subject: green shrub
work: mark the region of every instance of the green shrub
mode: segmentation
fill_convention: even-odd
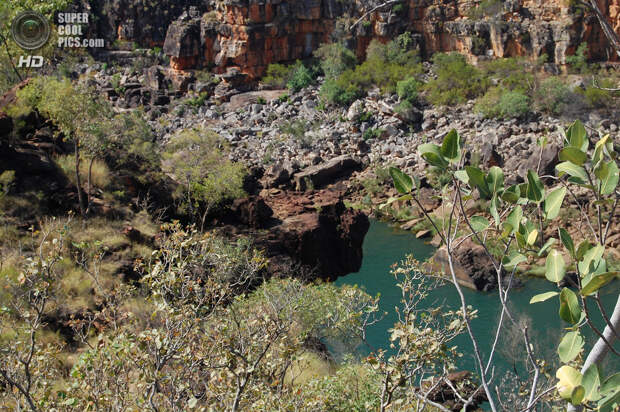
[[[416,100],[418,95],[418,91],[420,84],[414,77],[410,77],[397,83],[397,92],[400,99],[407,102],[412,103]]]
[[[266,74],[261,81],[268,87],[280,89],[285,88],[290,79],[292,75],[293,70],[293,66],[288,66],[281,64],[274,63],[276,64],[270,64],[267,68]]]
[[[520,118],[526,115],[530,109],[530,100],[528,96],[518,91],[510,91],[497,86],[488,90],[486,94],[477,102],[475,109],[483,114],[486,118]]]
[[[585,90],[579,91],[580,95],[581,93],[589,107],[596,108],[603,108],[608,106],[613,99],[610,92],[605,90],[602,90],[593,86],[587,86]]]
[[[568,103],[572,100],[573,94],[565,84],[557,77],[550,77],[542,82],[540,86],[536,91],[535,96],[535,105],[537,109],[548,114],[559,115],[563,113]]]
[[[436,105],[449,105],[463,103],[470,99],[475,98],[485,93],[489,85],[489,80],[484,76],[482,72],[473,66],[468,64],[464,56],[457,53],[452,53],[448,54],[438,53],[433,56],[433,61],[437,78],[430,81],[425,85],[425,89],[428,93],[427,97],[430,102]]]
[[[585,90],[579,89],[576,91],[582,95],[587,105],[592,108],[603,108],[615,106],[615,101],[614,92],[600,88],[613,88],[617,87],[616,83],[609,79],[602,80],[598,86],[590,85],[586,86]]]
[[[314,56],[321,60],[320,67],[327,78],[335,78],[347,70],[355,67],[357,63],[357,58],[353,52],[340,43],[333,43],[329,44],[323,44],[314,52]]]
[[[517,91],[512,91],[505,93],[501,96],[499,104],[501,116],[505,118],[517,118],[522,117],[529,112],[530,104],[530,99],[522,93]]]
[[[584,74],[590,71],[590,67],[588,64],[586,55],[587,49],[587,43],[583,42],[579,46],[575,52],[575,54],[566,57],[566,62],[569,66],[571,72],[575,73]]]
[[[404,100],[395,106],[395,112],[400,115],[403,116],[407,113],[413,108],[413,104],[408,101],[409,100]]]
[[[383,129],[377,128],[369,128],[364,131],[362,138],[365,140],[372,139],[376,139],[380,138],[383,132]]]
[[[523,93],[528,94],[531,87],[534,83],[534,77],[531,71],[528,67],[528,63],[522,58],[503,58],[490,61],[483,66],[487,76],[495,78],[499,81],[499,85],[506,89],[519,91]]]
[[[229,201],[241,197],[245,194],[243,184],[247,171],[243,164],[230,161],[226,153],[228,148],[225,140],[212,130],[198,129],[186,129],[179,132],[170,142],[163,153],[165,171],[175,178],[180,185],[175,195],[180,204],[180,209],[192,217],[204,227],[207,216],[218,209]]]
[[[321,96],[329,102],[335,104],[344,106],[349,105],[354,101],[363,96],[363,89],[357,85],[348,81],[353,75],[353,70],[348,70],[336,79],[326,79],[321,87],[320,92]]]
[[[293,71],[289,80],[287,83],[287,87],[294,93],[298,92],[304,88],[308,87],[314,82],[315,78],[315,73],[310,69],[300,62],[298,61],[295,65]]]
[[[195,108],[203,106],[207,99],[208,99],[209,95],[208,93],[201,93],[201,94],[188,99],[184,102],[188,105]]]
[[[106,188],[111,182],[110,171],[106,164],[102,160],[95,159],[93,162],[91,172],[91,184],[95,187],[102,189]],[[56,164],[63,172],[63,173],[72,184],[76,185],[75,166],[74,155],[63,155],[55,159]],[[84,159],[80,164],[80,174],[82,183],[86,184],[88,179],[90,164],[90,159]]]
[[[11,170],[6,170],[0,174],[0,198],[8,194],[15,181],[15,171]]]
[[[466,14],[469,18],[478,20],[483,18],[486,16],[491,16],[501,12],[503,8],[503,4],[502,0],[484,0],[478,5],[468,10]]]
[[[348,104],[362,96],[372,87],[378,86],[383,93],[392,93],[396,91],[398,82],[421,74],[423,70],[417,51],[411,49],[414,41],[408,32],[385,44],[373,39],[368,47],[366,61],[352,69],[345,70],[335,79],[327,79],[321,89],[321,95],[331,103],[343,105]]]
[[[371,121],[373,117],[373,113],[368,111],[365,111],[361,113],[358,119],[359,123],[362,123]]]

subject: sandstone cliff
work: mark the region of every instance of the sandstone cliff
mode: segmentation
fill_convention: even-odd
[[[288,62],[309,57],[320,44],[335,39],[345,39],[361,58],[366,47],[373,38],[385,41],[407,31],[411,32],[422,54],[426,56],[439,51],[459,51],[474,60],[492,57],[527,56],[535,58],[546,54],[551,62],[564,65],[566,56],[573,54],[580,43],[588,42],[591,59],[608,60],[614,56],[596,18],[578,7],[570,6],[565,0],[512,0],[498,3],[493,7],[480,6],[479,2],[466,0],[409,0],[386,9],[374,12],[351,30],[347,28],[375,4],[367,2],[346,2],[334,0],[227,0],[218,4],[217,10],[192,18],[186,17],[171,23],[168,30],[165,50],[171,58],[171,67],[182,70],[203,67],[215,67],[216,72],[223,72],[230,67],[238,67],[242,72],[255,76],[263,74],[268,64],[276,62]],[[600,7],[616,31],[620,31],[620,0],[599,0]]]
[[[147,47],[164,46],[174,69],[214,68],[215,72],[224,73],[228,67],[235,67],[252,76],[262,75],[269,63],[288,62],[309,57],[321,43],[343,38],[362,58],[366,47],[372,39],[387,40],[406,31],[413,33],[422,54],[427,56],[438,51],[460,51],[475,60],[483,56],[493,57],[528,56],[535,58],[545,53],[551,62],[564,64],[566,56],[572,54],[581,42],[590,44],[590,59],[607,60],[616,58],[609,47],[596,18],[582,8],[571,6],[569,0],[499,0],[490,7],[481,7],[478,0],[406,0],[372,13],[352,30],[348,29],[354,21],[382,2],[375,0],[224,0],[215,1],[187,0],[107,0],[86,6],[97,19],[91,29],[111,42],[117,39],[134,42]],[[616,32],[620,32],[620,0],[597,0],[601,10]]]

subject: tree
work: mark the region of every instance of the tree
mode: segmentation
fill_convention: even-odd
[[[573,406],[598,407],[602,410],[612,410],[620,395],[620,386],[615,375],[602,376],[602,363],[608,354],[620,355],[613,346],[620,328],[620,293],[613,313],[609,317],[600,301],[600,290],[606,287],[613,288],[613,282],[620,274],[607,271],[606,247],[619,199],[617,153],[609,136],[601,137],[590,151],[590,140],[583,125],[576,120],[563,135],[565,145],[559,155],[561,162],[556,168],[558,175],[539,177],[536,171],[528,170],[526,183],[506,186],[503,171],[495,166],[486,173],[474,166],[463,166],[465,157],[463,143],[455,129],[447,134],[441,146],[430,143],[418,146],[421,156],[429,165],[451,175],[449,183],[444,189],[446,200],[453,206],[444,227],[439,228],[418,199],[418,180],[395,168],[390,169],[396,189],[402,196],[388,201],[413,201],[438,232],[446,248],[449,266],[448,273],[460,297],[463,319],[472,343],[480,377],[492,411],[497,410],[500,395],[492,392],[489,383],[489,375],[495,352],[495,345],[485,360],[480,352],[478,341],[465,315],[466,302],[455,273],[455,251],[464,240],[471,238],[482,245],[496,272],[502,311],[496,334],[500,336],[506,318],[520,330],[530,367],[530,385],[522,410],[534,410],[537,403],[553,388],[545,385],[540,363],[533,351],[527,327],[518,323],[508,304],[511,286],[519,265],[542,256],[546,256],[546,277],[557,289],[532,297],[532,303],[558,296],[560,318],[570,326],[558,348],[559,360],[565,364],[556,371],[558,394]],[[590,229],[577,244],[567,229],[556,221],[567,194],[573,202],[570,206],[578,208],[581,222]],[[585,338],[581,332],[584,327],[590,328],[598,338],[583,361],[580,354],[585,346]],[[474,215],[467,210],[475,191],[485,203],[484,215]],[[567,267],[566,256],[576,271],[576,281],[567,280],[576,291],[559,285],[566,277]],[[544,238],[545,230],[548,225],[558,226],[558,237]],[[489,238],[500,240],[500,253],[491,253]],[[600,331],[592,320],[595,313],[606,322],[604,330]],[[585,201],[579,199],[577,193],[589,192]],[[544,182],[550,182],[556,186],[549,189]],[[556,246],[559,240],[563,248]]]
[[[464,316],[469,319],[475,317],[475,312],[469,311],[463,315],[459,313],[444,311],[439,307],[423,307],[422,305],[431,290],[442,283],[441,279],[428,277],[421,272],[419,263],[409,256],[406,261],[393,271],[402,294],[401,307],[396,309],[398,314],[398,321],[390,331],[390,347],[396,352],[389,357],[384,350],[379,350],[375,356],[371,355],[367,360],[374,369],[378,371],[381,377],[380,411],[384,411],[391,406],[405,403],[414,406],[411,411],[422,411],[428,404],[443,411],[447,409],[441,405],[429,400],[429,394],[444,382],[448,382],[447,377],[448,373],[455,368],[455,360],[458,354],[456,346],[449,346],[450,342],[466,329],[460,318]],[[473,402],[474,394],[466,400],[460,394],[464,410]],[[398,399],[394,399],[398,390],[405,392]],[[459,393],[455,387],[454,392]]]
[[[45,409],[46,399],[41,395],[49,391],[54,379],[60,374],[54,359],[60,348],[53,345],[44,345],[39,338],[45,327],[49,308],[55,299],[60,275],[57,266],[61,260],[65,234],[63,229],[51,224],[52,229],[44,231],[41,236],[41,241],[34,256],[27,258],[23,270],[14,278],[7,277],[7,293],[0,307],[0,329],[3,333],[0,339],[0,386],[7,397],[12,397],[12,405],[15,410],[29,409],[34,412]]]
[[[17,92],[18,99],[18,106],[12,111],[27,112],[34,109],[50,120],[64,138],[73,142],[76,187],[81,215],[86,217],[89,207],[91,194],[87,192],[87,198],[84,199],[80,169],[82,158],[82,149],[87,148],[94,154],[93,159],[98,155],[98,147],[105,133],[103,129],[104,121],[109,114],[109,107],[99,99],[94,92],[85,86],[80,84],[73,85],[69,79],[57,79],[49,77],[39,77],[34,79],[25,87]]]
[[[182,186],[183,193],[179,196],[189,214],[202,224],[200,228],[204,228],[207,216],[216,207],[227,201],[244,196],[243,182],[247,171],[242,164],[232,162],[225,158],[227,144],[214,132],[209,130],[195,129],[186,129],[177,134],[167,146],[163,155],[164,161],[164,169],[173,176]]]
[[[231,244],[214,236],[175,224],[163,225],[163,239],[151,262],[141,263],[142,285],[153,310],[143,326],[130,317],[118,328],[96,338],[98,343],[83,353],[72,372],[72,389],[67,395],[67,404],[83,411],[93,402],[98,409],[140,409],[180,411],[196,407],[217,410],[262,410],[259,405],[293,403],[297,395],[287,381],[292,367],[303,368],[300,358],[309,350],[308,341],[331,338],[359,342],[376,309],[376,301],[359,289],[351,287],[338,288],[331,284],[309,285],[294,279],[273,279],[259,285],[266,259],[246,242]],[[129,393],[117,389],[131,381],[133,392]]]

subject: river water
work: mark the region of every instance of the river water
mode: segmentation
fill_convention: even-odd
[[[388,348],[388,331],[397,320],[394,307],[398,305],[401,295],[394,276],[390,274],[390,268],[393,264],[402,261],[409,253],[422,262],[432,256],[435,248],[414,237],[412,233],[395,228],[385,223],[373,220],[364,243],[364,260],[360,271],[337,279],[336,284],[358,285],[374,296],[380,294],[380,310],[389,313],[381,322],[369,328],[368,341],[373,348]],[[531,297],[539,293],[554,290],[554,286],[544,279],[532,278],[525,281],[523,286],[512,291],[510,297],[510,306],[514,315],[530,324],[530,333],[539,357],[556,362],[558,357],[555,352],[563,331],[562,324],[558,313],[559,303],[557,298],[531,305],[529,303]],[[489,354],[501,310],[498,293],[485,293],[463,288],[467,303],[479,310],[478,317],[471,324],[479,343],[480,349],[485,360]],[[501,341],[496,358],[496,373],[501,376],[508,370],[515,371],[522,377],[525,372],[525,353],[521,334],[513,334],[509,331]],[[458,309],[461,305],[454,285],[448,283],[432,292],[427,300],[433,305],[442,304],[447,308]],[[466,333],[456,338],[454,342],[463,355],[458,362],[459,369],[476,371],[471,342]],[[603,297],[604,305],[610,314],[617,297],[619,281],[615,281],[615,287],[607,287],[608,294]],[[609,359],[607,371],[618,370],[618,361]],[[363,355],[370,352],[369,347],[359,348]],[[591,334],[587,334],[586,342],[593,342]],[[597,323],[602,327],[602,321]]]

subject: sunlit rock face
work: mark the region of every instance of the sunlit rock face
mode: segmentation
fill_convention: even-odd
[[[222,74],[231,66],[252,77],[263,75],[269,63],[288,62],[309,57],[319,45],[336,39],[343,40],[362,58],[367,46],[373,38],[385,42],[406,31],[411,32],[416,46],[425,57],[437,51],[459,51],[474,61],[495,57],[524,56],[535,58],[546,55],[550,63],[564,64],[567,55],[571,55],[582,42],[589,43],[589,57],[598,60],[616,60],[595,16],[586,11],[570,6],[566,0],[513,0],[498,2],[498,7],[479,13],[471,12],[480,2],[465,0],[406,0],[395,6],[377,10],[351,29],[351,24],[381,2],[374,0],[226,0],[214,2],[195,0],[180,2],[172,0],[109,0],[90,7],[98,17],[95,29],[103,34],[147,46],[162,46],[170,57],[172,69],[210,68]],[[620,33],[620,0],[599,0],[599,6],[613,28]]]

